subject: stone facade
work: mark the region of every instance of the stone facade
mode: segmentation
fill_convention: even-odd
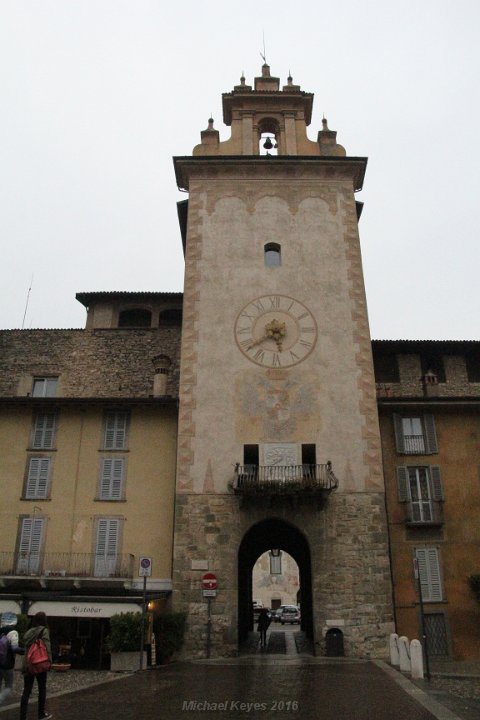
[[[0,332],[0,396],[7,397],[27,396],[32,391],[32,376],[59,376],[58,396],[76,398],[115,398],[136,397],[147,398],[153,394],[154,371],[153,359],[160,354],[168,355],[173,362],[168,375],[167,395],[174,397],[178,396],[180,328],[72,330],[9,330]]]

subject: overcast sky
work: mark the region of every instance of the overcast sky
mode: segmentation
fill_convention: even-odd
[[[123,290],[180,291],[183,287],[183,258],[175,204],[185,197],[176,187],[171,156],[191,154],[211,113],[224,141],[231,133],[222,123],[221,92],[230,92],[244,71],[248,84],[261,72],[262,31],[271,72],[285,83],[289,70],[302,89],[315,94],[313,118],[308,134],[315,141],[324,113],[348,154],[369,157],[364,191],[356,197],[365,203],[360,229],[372,337],[383,339],[480,339],[479,242],[479,151],[480,3],[476,0],[364,0],[250,2],[195,0],[172,3],[160,0],[0,0],[0,328],[21,328],[32,278],[25,328],[84,327],[85,309],[74,299],[77,291]]]

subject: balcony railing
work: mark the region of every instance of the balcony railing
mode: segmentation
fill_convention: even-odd
[[[411,501],[406,504],[406,524],[412,526],[434,526],[443,524],[443,505],[440,501],[426,500],[424,501]]]
[[[338,480],[333,472],[331,462],[325,464],[279,465],[268,466],[252,465],[235,465],[235,471],[234,490],[236,494],[247,495],[281,495],[310,494],[314,493],[321,494],[329,493],[338,487]]]
[[[133,578],[134,564],[134,556],[130,554],[104,555],[75,553],[24,553],[0,552],[0,576],[51,578]]]
[[[425,441],[423,435],[404,435],[404,452],[408,454],[425,454]]]

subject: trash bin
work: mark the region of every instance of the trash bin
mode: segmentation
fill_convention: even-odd
[[[344,657],[344,647],[343,634],[341,630],[337,628],[332,628],[327,631],[325,638],[326,642],[326,655],[330,657]]]

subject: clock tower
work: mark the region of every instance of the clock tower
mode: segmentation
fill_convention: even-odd
[[[223,97],[224,123],[231,127],[231,137],[222,143],[211,118],[191,156],[174,158],[178,187],[189,192],[189,200],[178,204],[186,259],[182,340],[173,573],[173,609],[188,612],[185,649],[190,657],[234,655],[252,628],[252,569],[258,557],[269,549],[289,553],[299,566],[302,627],[314,653],[327,652],[329,631],[341,635],[347,656],[384,656],[389,632],[393,632],[389,559],[380,446],[372,358],[358,232],[359,204],[354,193],[362,188],[367,158],[348,156],[324,120],[315,142],[307,137],[314,98],[289,79],[283,87],[265,63],[252,88],[244,79]],[[203,598],[201,579],[206,571],[216,574],[218,586],[215,598]]]

